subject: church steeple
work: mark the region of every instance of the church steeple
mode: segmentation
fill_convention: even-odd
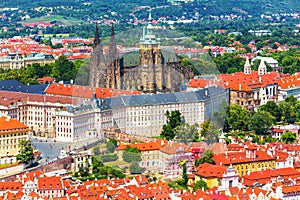
[[[109,46],[109,50],[107,60],[107,87],[110,88],[115,88],[120,89],[120,64],[118,56],[117,47],[115,37],[115,33],[114,24],[112,24],[111,31],[111,36]]]
[[[154,30],[152,23],[152,19],[151,10],[150,8],[149,13],[147,25],[148,26],[144,27],[143,31],[143,35],[140,40],[140,44],[143,45],[159,45],[160,43],[160,39],[155,36],[153,32],[153,28]]]
[[[93,47],[95,47],[100,44],[100,40],[99,33],[98,23],[96,23],[96,26],[95,35]]]
[[[258,69],[258,75],[265,75],[267,71],[267,68],[263,59],[262,58],[259,66]]]
[[[249,59],[247,56],[246,61],[246,62],[244,66],[244,74],[251,74],[251,65],[249,61]]]

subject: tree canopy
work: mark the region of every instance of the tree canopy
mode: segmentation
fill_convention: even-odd
[[[160,135],[161,137],[166,139],[169,140],[173,140],[175,136],[176,135],[175,130],[176,127],[184,124],[185,122],[184,118],[181,114],[179,110],[174,110],[176,111],[170,111],[172,112],[166,111],[165,115],[167,118],[167,123],[163,125],[162,131]]]
[[[267,133],[270,129],[274,123],[275,121],[275,117],[270,114],[269,112],[265,111],[257,111],[259,112],[255,112],[251,117],[250,126],[249,124],[250,129],[255,131],[256,133],[257,134],[262,135],[266,135]]]
[[[204,151],[203,155],[199,158],[195,160],[195,165],[197,168],[200,164],[207,163],[213,164],[215,163],[213,159],[214,155],[213,151],[209,149],[208,149]]]
[[[20,147],[19,154],[16,156],[17,160],[23,162],[27,164],[31,162],[34,159],[33,148],[31,145],[31,142],[28,140],[21,140],[19,143]]]

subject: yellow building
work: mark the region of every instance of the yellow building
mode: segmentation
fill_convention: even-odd
[[[29,127],[16,120],[9,117],[2,116],[1,118],[0,116],[0,158],[2,158],[16,156],[19,152],[20,147],[19,146],[19,142],[22,140],[28,140],[29,132]]]
[[[232,168],[228,168],[225,166],[214,165],[206,163],[202,163],[198,168],[195,174],[195,183],[200,180],[206,181],[208,188],[218,187],[224,189],[237,186],[239,182],[239,176],[237,172]]]
[[[266,151],[258,150],[254,145],[250,145],[245,148],[245,151],[241,152],[231,152],[222,154],[218,154],[214,156],[214,160],[217,165],[220,165],[231,166],[238,172],[240,176],[246,175],[249,172],[254,172],[260,170],[271,169],[275,169],[276,167],[276,158],[272,157],[265,152]]]

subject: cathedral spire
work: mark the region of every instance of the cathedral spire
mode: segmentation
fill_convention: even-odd
[[[251,74],[251,65],[249,61],[249,59],[247,56],[246,61],[246,62],[244,66],[244,74]]]
[[[149,9],[148,21],[151,23],[152,23],[152,17],[151,12],[152,8]]]
[[[96,23],[96,27],[95,34],[94,42],[93,46],[95,47],[100,44],[100,40],[99,33],[98,23]]]

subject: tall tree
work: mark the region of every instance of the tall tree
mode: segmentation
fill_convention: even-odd
[[[31,145],[31,142],[28,140],[22,140],[19,142],[20,148],[19,153],[16,157],[18,161],[21,161],[27,164],[31,162],[34,158],[33,149]]]
[[[295,123],[296,119],[296,113],[295,108],[291,102],[289,102],[283,101],[279,103],[279,107],[282,114],[282,121],[284,121],[286,123],[291,123],[291,124]]]
[[[175,135],[176,133],[175,140],[182,142],[188,142],[197,141],[199,138],[199,133],[198,131],[199,125],[196,123],[192,125],[185,123],[185,124],[177,126],[175,129]]]
[[[205,142],[209,144],[211,144],[215,142],[217,142],[218,137],[220,133],[220,131],[215,123],[209,120],[205,120],[200,126],[200,130],[201,137],[203,137]]]
[[[289,131],[285,132],[283,135],[282,133],[281,140],[287,144],[294,143],[296,140],[297,142],[296,134],[292,132]]]
[[[195,165],[197,168],[200,164],[207,163],[214,164],[214,159],[213,161],[214,154],[212,150],[208,149],[204,151],[203,155],[199,158],[195,160]]]
[[[61,56],[57,59],[59,60],[56,60],[52,69],[52,76],[56,78],[57,80],[58,81],[62,81],[60,80],[67,81],[74,80],[76,76],[77,72],[77,70],[75,67],[74,63],[70,61],[64,56]]]
[[[228,110],[227,113],[227,120],[229,128],[229,129],[234,130],[241,130],[245,131],[249,129],[248,128],[250,121],[250,114],[248,110],[244,108],[243,108],[239,105],[230,105]]]
[[[175,135],[175,129],[176,127],[184,124],[185,123],[185,119],[184,118],[181,114],[179,110],[174,110],[176,111],[170,111],[172,112],[166,111],[165,115],[167,118],[167,124],[164,124],[163,127],[162,131],[160,135],[163,138],[170,140],[174,139]]]
[[[255,113],[252,115],[250,123],[250,129],[255,131],[256,133],[257,134],[262,135],[266,135],[275,121],[275,117],[270,114],[269,112],[263,111],[259,111]]]
[[[213,114],[213,120],[216,124],[218,127],[219,128],[223,128],[227,120],[226,115],[226,113],[228,108],[228,104],[225,99],[223,99],[218,110]]]
[[[264,111],[268,112],[277,119],[276,120],[276,121],[280,121],[281,119],[281,112],[279,107],[276,103],[272,101],[268,101],[265,105],[260,106],[259,109],[260,111]]]

